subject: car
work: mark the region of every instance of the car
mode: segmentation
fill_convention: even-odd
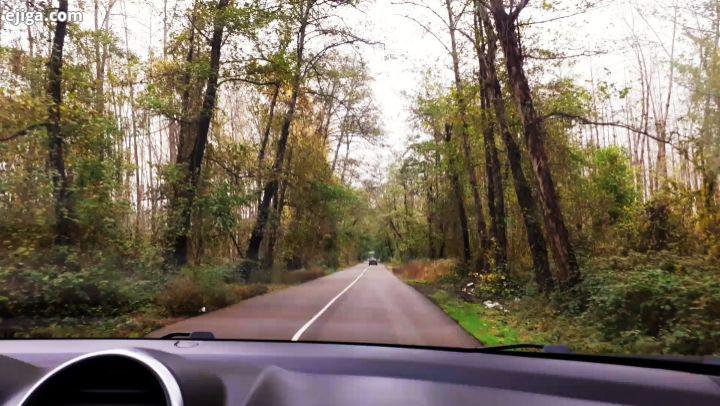
[[[377,266],[378,265],[378,261],[374,258],[370,258],[368,263],[371,267],[373,265]]]

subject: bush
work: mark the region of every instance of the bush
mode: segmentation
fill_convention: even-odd
[[[199,313],[205,302],[203,289],[197,281],[188,276],[181,276],[169,282],[163,292],[158,295],[157,302],[162,307],[171,315],[193,315]]]
[[[170,315],[179,316],[195,315],[201,312],[202,307],[207,311],[218,309],[251,297],[266,293],[268,289],[265,285],[253,284],[231,284],[227,282],[233,277],[230,269],[221,267],[189,267],[182,270],[180,274],[169,281],[166,287],[157,297],[157,303],[167,311]]]
[[[237,284],[229,286],[230,296],[234,302],[238,302],[244,300],[267,293],[268,291],[268,287],[264,285],[258,284],[254,284],[244,285]]]
[[[114,272],[99,268],[88,268],[77,271],[69,271],[51,265],[36,269],[19,269],[12,267],[3,267],[0,271],[0,316],[6,317],[59,316],[78,316],[100,314],[114,315],[126,311],[139,293],[135,292],[136,285]]]
[[[469,300],[473,299],[488,300],[498,300],[516,297],[519,293],[519,287],[510,277],[498,272],[491,272],[489,273],[471,273],[461,288],[465,298]]]
[[[418,260],[412,261],[402,266],[393,268],[393,273],[398,276],[404,279],[423,282],[434,283],[456,276],[457,271],[457,261],[450,259],[434,260],[436,261]]]
[[[675,257],[666,253],[661,253],[650,258],[645,257],[644,265],[641,260],[644,256],[633,255],[627,258],[611,258],[595,262],[597,268],[586,271],[584,279],[574,291],[555,294],[555,303],[564,303],[560,309],[567,315],[576,315],[582,318],[582,322],[595,325],[604,338],[629,351],[689,354],[707,354],[720,352],[720,268],[703,259]]]
[[[588,308],[599,322],[604,333],[608,336],[616,336],[623,331],[636,330],[643,334],[654,336],[658,335],[662,329],[667,327],[670,322],[675,316],[684,298],[677,294],[681,291],[681,282],[677,276],[659,269],[651,269],[637,272],[631,272],[623,278],[617,278],[613,275],[607,275],[595,276],[600,280],[587,282],[591,289],[589,299]]]
[[[287,272],[282,274],[281,279],[281,283],[292,284],[298,284],[302,283],[325,276],[325,270],[321,268],[317,267],[310,267],[312,268],[292,271]]]

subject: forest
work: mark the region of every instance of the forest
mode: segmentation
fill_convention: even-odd
[[[218,308],[285,285],[309,280],[374,255],[398,268],[448,268],[438,276],[417,279],[418,288],[457,298],[459,306],[490,300],[508,303],[517,324],[547,340],[569,340],[585,351],[718,354],[720,345],[720,0],[666,3],[622,1],[640,20],[617,47],[630,62],[620,83],[609,72],[584,81],[572,72],[592,60],[607,58],[611,50],[560,46],[580,39],[560,30],[561,39],[552,39],[547,28],[612,6],[611,1],[446,0],[288,0],[138,1],[118,0],[3,1],[2,14],[19,9],[42,13],[82,11],[83,22],[43,20],[34,24],[14,24],[5,17],[0,24],[0,328],[6,336],[139,335],[171,318]],[[369,7],[390,8],[442,51],[439,61],[418,68],[421,79],[406,93],[408,133],[394,140],[387,133],[387,114],[376,92],[376,74],[366,56],[388,46],[360,21]],[[137,25],[157,23],[149,38],[137,36]],[[132,9],[145,9],[147,22],[139,22]],[[390,148],[390,157],[374,152]]]

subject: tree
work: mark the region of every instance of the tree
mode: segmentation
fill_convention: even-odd
[[[296,32],[296,39],[290,84],[290,96],[280,129],[271,176],[266,182],[263,188],[263,196],[258,209],[245,253],[245,262],[242,269],[243,277],[248,279],[253,269],[257,268],[261,244],[264,236],[270,213],[271,204],[278,192],[281,179],[283,175],[284,162],[290,136],[298,105],[298,101],[303,92],[303,86],[309,73],[315,68],[317,64],[327,53],[336,48],[364,41],[342,26],[322,26],[334,8],[332,2],[313,0],[298,0],[288,3],[287,15],[285,23],[293,24]],[[314,35],[312,39],[323,38],[327,41],[319,51],[307,53],[310,29]]]
[[[181,266],[186,264],[188,260],[188,244],[193,202],[195,198],[206,148],[211,121],[215,110],[218,86],[221,52],[226,19],[222,13],[228,8],[229,0],[219,0],[213,13],[212,34],[210,41],[209,72],[207,76],[204,93],[200,110],[195,117],[188,117],[188,122],[181,123],[181,133],[176,160],[176,166],[181,173],[179,184],[176,185],[175,194],[170,205],[176,211],[177,215],[173,220],[178,222],[173,238],[172,248],[173,252],[173,261],[176,266]],[[194,46],[191,42],[188,54],[188,62],[193,61]],[[193,33],[196,28],[192,27]]]
[[[546,242],[542,232],[538,210],[529,184],[525,176],[522,164],[521,150],[510,129],[500,82],[497,75],[496,62],[497,37],[486,9],[482,5],[479,0],[475,0],[476,36],[481,36],[484,32],[486,46],[485,50],[477,48],[480,69],[484,92],[494,111],[494,117],[499,127],[503,142],[506,148],[507,158],[513,178],[514,189],[523,219],[528,244],[532,255],[535,280],[540,289],[546,292],[552,290],[554,283],[550,270]]]
[[[480,262],[480,268],[487,271],[488,270],[487,251],[490,245],[486,227],[479,184],[474,166],[474,160],[470,140],[468,120],[468,109],[463,81],[461,77],[460,68],[460,57],[457,42],[457,36],[459,17],[453,12],[451,0],[445,0],[445,4],[447,13],[447,25],[451,42],[450,55],[452,59],[453,72],[454,76],[454,92],[456,99],[460,123],[461,125],[454,131],[460,133],[464,155],[465,168],[469,179],[475,207],[475,216],[477,232],[480,239],[478,253],[478,258]]]
[[[560,202],[550,168],[545,146],[547,132],[542,118],[535,109],[530,89],[523,65],[523,58],[517,33],[517,21],[519,14],[530,0],[523,0],[516,6],[506,11],[501,0],[490,0],[490,9],[494,18],[496,31],[505,56],[505,62],[508,74],[508,80],[519,110],[524,129],[525,143],[531,156],[534,171],[539,187],[539,195],[542,204],[546,229],[557,268],[557,278],[561,288],[570,288],[580,280],[579,268],[560,206]]]
[[[65,245],[72,243],[71,229],[72,225],[72,206],[69,181],[66,173],[65,152],[65,139],[61,122],[61,112],[63,100],[62,74],[63,70],[63,54],[67,29],[67,21],[58,21],[55,26],[50,56],[47,67],[47,86],[46,90],[49,101],[48,106],[48,122],[47,127],[49,142],[49,159],[52,176],[55,217],[55,243]],[[68,0],[60,0],[57,13],[68,13]]]

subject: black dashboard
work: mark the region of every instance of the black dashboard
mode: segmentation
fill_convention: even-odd
[[[549,405],[580,404],[651,404],[720,405],[720,377],[706,374],[646,367],[475,352],[357,345],[275,342],[162,340],[0,340],[0,403],[8,405],[70,404],[258,405],[406,405],[523,404]]]

